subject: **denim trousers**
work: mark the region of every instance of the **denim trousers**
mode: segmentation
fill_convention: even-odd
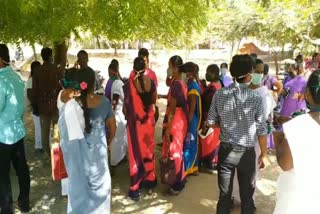
[[[241,203],[241,214],[253,214],[255,211],[253,199],[253,195],[255,190],[255,186],[254,181],[256,170],[256,156],[255,152],[254,147],[244,147],[239,145],[235,145],[227,143],[221,143],[219,152],[218,157],[218,183],[220,192],[219,199],[217,206],[217,214],[231,214],[232,200],[233,180],[236,168],[237,168],[240,193]]]

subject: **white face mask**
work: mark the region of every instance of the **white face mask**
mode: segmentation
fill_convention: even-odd
[[[252,79],[252,74],[251,73],[249,74],[250,76],[251,77],[249,82],[244,83],[240,83],[238,84],[245,85],[249,86],[251,84],[253,77]],[[242,75],[244,76],[237,77],[240,79],[245,77],[247,75]]]
[[[228,69],[226,68],[221,68],[221,73],[220,74],[221,76],[225,76],[227,73]]]

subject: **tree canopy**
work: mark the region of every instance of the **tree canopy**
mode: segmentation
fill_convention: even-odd
[[[111,41],[119,42],[139,40],[152,40],[165,45],[178,48],[193,44],[204,35],[208,37],[215,37],[222,41],[236,41],[249,36],[255,37],[260,41],[272,46],[279,46],[289,43],[296,47],[303,46],[310,50],[315,47],[316,40],[320,35],[320,1],[300,0],[248,0],[244,1],[228,0],[109,0],[2,0],[0,27],[0,41],[17,43],[22,42],[33,44],[38,43],[45,45],[60,45],[73,34],[77,37],[83,32],[90,32],[95,36],[104,37]]]
[[[0,8],[0,13],[4,15],[0,22],[1,31],[0,34],[0,40],[11,42],[24,42],[46,44],[64,41],[72,33],[79,36],[79,31],[90,31],[94,35],[104,36],[109,39],[119,41],[139,39],[152,39],[159,42],[170,44],[178,44],[182,41],[187,43],[194,34],[200,31],[206,26],[207,22],[206,13],[207,9],[206,5],[207,1],[201,0],[191,0],[187,2],[183,0],[164,0],[160,1],[154,0],[85,0],[81,1],[75,0],[3,0],[3,7]]]

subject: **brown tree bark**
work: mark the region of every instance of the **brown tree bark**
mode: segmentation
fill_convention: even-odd
[[[35,47],[35,44],[30,45],[32,46],[33,53],[34,57],[34,60],[37,61],[38,59]]]
[[[65,68],[65,67],[67,63],[67,58],[68,44],[66,39],[65,41],[61,42],[55,42],[54,45],[54,64],[55,64],[59,67]]]
[[[274,57],[275,66],[276,72],[277,77],[279,73],[278,55],[278,53],[276,51],[273,53]]]

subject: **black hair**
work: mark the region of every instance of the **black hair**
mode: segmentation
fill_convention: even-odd
[[[88,57],[88,53],[84,50],[80,50],[77,54],[77,56],[82,55],[86,55],[84,56]]]
[[[312,56],[312,60],[313,60],[320,54],[316,52],[315,52]]]
[[[53,52],[51,48],[45,47],[47,48],[43,48],[41,51],[41,56],[44,62],[45,61],[49,61],[52,56]]]
[[[31,64],[30,78],[31,77],[32,77],[35,71],[35,69],[39,67],[40,65],[41,67],[41,63],[38,61],[33,61]]]
[[[110,66],[112,64],[116,66],[117,66],[118,71],[119,69],[119,64],[118,60],[114,59],[112,59],[110,63]]]
[[[221,69],[223,65],[224,66],[228,69],[228,64],[226,63],[221,63],[220,67]]]
[[[80,103],[84,112],[85,126],[85,131],[88,133],[90,133],[92,128],[92,126],[90,122],[90,117],[89,113],[90,113],[87,103],[87,99],[88,93],[94,91],[95,85],[95,74],[93,70],[90,70],[86,71],[76,72],[75,80],[79,82],[80,84],[84,82],[87,84],[87,88],[86,89],[81,91],[81,95],[79,99],[80,101]]]
[[[251,53],[250,55],[253,59],[257,59],[257,57],[258,57],[256,53]]]
[[[196,64],[192,62],[188,62],[180,66],[179,67],[179,71],[183,73],[192,73],[196,75],[197,73],[197,69],[198,69]]]
[[[116,72],[117,73],[119,73],[119,66],[115,63],[110,63],[109,67],[107,68],[110,70],[112,70]]]
[[[145,48],[141,48],[138,53],[138,57],[143,57],[141,58],[148,57],[149,57],[149,51]]]
[[[310,91],[312,98],[316,105],[320,105],[320,70],[315,70],[310,76],[307,83],[307,87]]]
[[[174,67],[178,67],[182,65],[183,65],[183,61],[181,57],[177,55],[172,56],[169,60],[169,61],[173,66]]]
[[[199,69],[200,71],[198,64],[195,64],[196,70],[195,69],[196,74],[199,74]]]
[[[3,60],[6,65],[9,65],[10,61],[9,50],[7,46],[8,45],[2,44],[0,44],[0,56],[2,60]]]
[[[260,59],[257,58],[255,61],[255,65],[262,64],[264,64],[264,62]]]
[[[143,58],[144,57],[137,57],[136,59],[135,57],[133,69],[136,71],[140,71],[145,69],[145,62]]]
[[[269,65],[268,64],[264,64],[264,75],[268,75],[269,71]]]
[[[296,62],[298,63],[302,63],[303,61],[303,55],[302,54],[298,54],[295,59]]]
[[[253,62],[252,57],[251,57],[247,54],[243,55],[237,55],[233,56],[232,61],[230,65],[230,72],[233,78],[240,80],[244,78],[242,77],[252,72],[254,63]],[[239,78],[240,77],[242,78]]]
[[[218,65],[214,64],[212,64],[208,66],[207,69],[209,71],[213,73],[214,73],[215,76],[219,76],[220,69],[219,69]]]

